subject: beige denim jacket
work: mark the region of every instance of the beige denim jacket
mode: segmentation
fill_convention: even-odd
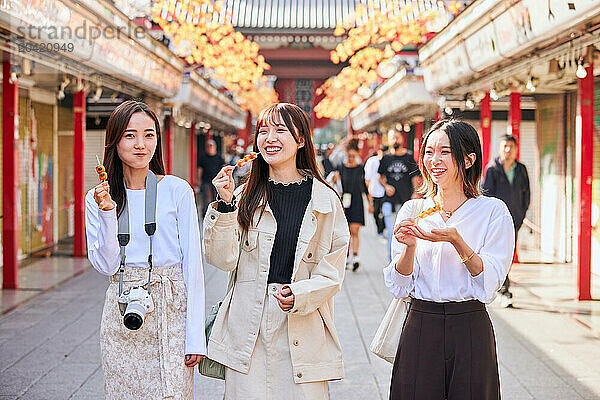
[[[345,270],[345,262],[349,240],[348,226],[341,203],[335,192],[317,179],[313,179],[311,198],[301,224],[290,287],[295,297],[295,304],[288,314],[288,334],[295,383],[343,379],[342,351],[334,324],[334,307],[333,296],[340,290]],[[233,271],[240,253],[236,282],[233,289],[227,294],[220,308],[209,339],[208,357],[245,374],[249,369],[249,362],[257,339],[269,274],[270,256],[277,227],[270,205],[263,201],[256,211],[253,224],[239,250],[240,228],[237,221],[238,212],[218,213],[215,202],[210,205],[204,219],[204,243],[207,262],[225,271]],[[264,212],[259,222],[258,217],[263,206]]]

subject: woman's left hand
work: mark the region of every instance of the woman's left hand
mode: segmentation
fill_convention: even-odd
[[[199,363],[204,357],[204,355],[194,354],[186,354],[185,357],[185,365],[188,367],[193,367]]]
[[[460,236],[456,228],[452,227],[441,229],[432,229],[431,232],[427,232],[417,225],[415,224],[410,228],[415,236],[416,237],[423,240],[427,240],[433,242],[447,242],[454,243]]]
[[[273,294],[273,295],[278,301],[280,308],[285,312],[286,312],[292,309],[294,305],[295,297],[292,292],[290,287],[286,285],[281,288],[278,292]]]

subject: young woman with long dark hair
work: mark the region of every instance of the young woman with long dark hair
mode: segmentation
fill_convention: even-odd
[[[204,328],[204,293],[203,272],[197,211],[192,188],[184,180],[165,173],[162,157],[160,127],[157,117],[143,102],[127,101],[117,107],[110,116],[106,131],[104,165],[109,179],[89,191],[86,196],[86,229],[89,260],[100,273],[110,276],[102,317],[100,335],[106,399],[194,399],[193,366],[198,363],[206,352]],[[146,311],[128,314],[130,304],[135,303],[135,286],[142,295],[148,292],[151,299],[142,299],[141,305],[152,304]],[[148,229],[148,208],[155,210],[155,232]],[[120,295],[129,296],[127,304],[119,303]],[[129,233],[129,243],[122,242],[123,235]],[[128,228],[123,230],[121,223],[128,221]],[[156,200],[153,207],[147,202]],[[119,309],[128,305],[124,313]]]
[[[292,104],[280,103],[268,107],[258,116],[253,149],[261,155],[253,161],[248,182],[235,191],[231,166],[224,167],[213,181],[220,199],[210,205],[204,220],[204,240],[207,262],[227,271],[234,271],[235,283],[224,299],[217,316],[209,339],[208,356],[226,366],[225,399],[265,399],[280,396],[293,399],[328,399],[328,381],[343,378],[343,369],[341,348],[334,324],[333,297],[340,289],[344,275],[345,261],[349,238],[348,227],[340,199],[335,192],[324,180],[318,171],[308,118],[302,109]]]
[[[392,374],[390,400],[447,399],[496,400],[500,398],[499,380],[494,332],[485,304],[491,302],[504,281],[511,263],[514,246],[514,230],[511,216],[505,204],[499,199],[482,196],[478,190],[482,167],[482,154],[478,134],[472,126],[462,121],[442,120],[433,125],[425,137],[421,146],[419,165],[424,181],[421,191],[425,196],[425,200],[411,200],[404,205],[397,216],[392,251],[392,261],[384,271],[386,285],[396,298],[412,297],[412,302],[400,340]],[[425,215],[415,218],[421,211],[430,211]]]

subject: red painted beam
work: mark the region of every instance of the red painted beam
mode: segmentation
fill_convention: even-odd
[[[85,240],[84,198],[84,172],[85,168],[84,161],[85,150],[84,146],[86,112],[86,99],[84,89],[74,93],[74,103],[73,107],[74,123],[73,177],[74,218],[74,226],[73,257],[85,257],[86,253]]]
[[[189,160],[189,182],[191,187],[194,188],[195,186],[195,179],[197,167],[196,162],[196,141],[195,126],[196,122],[192,120],[191,126],[189,129],[190,142],[189,147],[190,145]]]
[[[245,149],[252,143],[250,143],[252,123],[252,115],[250,111],[247,111],[246,114],[245,126],[244,128],[237,131],[237,137],[238,139],[242,139],[244,142],[243,148]]]
[[[265,60],[269,63],[274,60],[301,60],[305,61],[310,60],[330,60],[330,50],[318,47],[306,49],[297,49],[286,47],[282,48],[272,49],[261,49],[260,52],[265,58]]]
[[[490,160],[491,125],[492,118],[491,107],[491,101],[489,92],[486,92],[484,97],[480,103],[480,127],[481,131],[482,153],[482,172],[485,173],[485,169]]]
[[[509,122],[512,136],[514,136],[517,140],[517,159],[521,158],[520,157],[520,136],[521,114],[521,110],[520,106],[521,98],[521,94],[516,92],[510,93]]]
[[[173,125],[173,121],[172,117],[168,116],[165,119],[165,131],[163,149],[164,149],[164,153],[165,169],[167,174],[172,174],[172,149]]]
[[[272,68],[268,72],[269,75],[274,75],[281,79],[296,79],[300,78],[311,79],[326,79],[337,74],[341,71],[341,67],[334,65],[336,64],[326,65],[307,65],[302,62],[302,60],[298,60],[294,65],[272,65]]]
[[[577,133],[576,166],[576,174],[579,196],[578,196],[579,224],[578,234],[577,273],[578,300],[591,300],[591,220],[593,165],[593,140],[594,118],[594,84],[593,67],[586,67],[587,77],[578,80],[581,127]]]
[[[3,143],[2,152],[2,183],[3,217],[2,224],[3,280],[2,289],[18,289],[18,264],[17,260],[19,237],[17,207],[17,178],[18,164],[16,135],[18,112],[18,82],[10,83],[11,67],[11,62],[6,60],[3,64],[2,97],[3,101],[2,138]]]

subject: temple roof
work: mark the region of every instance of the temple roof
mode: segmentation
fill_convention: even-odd
[[[338,22],[344,21],[352,14],[359,3],[367,4],[367,0],[225,0],[224,7],[232,16],[232,23],[237,29],[243,32],[259,32],[263,33],[284,31],[303,32],[308,33],[312,32],[316,33],[333,30]],[[444,3],[440,0],[374,0],[375,4],[382,6],[394,6],[417,2],[419,9],[437,8]]]

